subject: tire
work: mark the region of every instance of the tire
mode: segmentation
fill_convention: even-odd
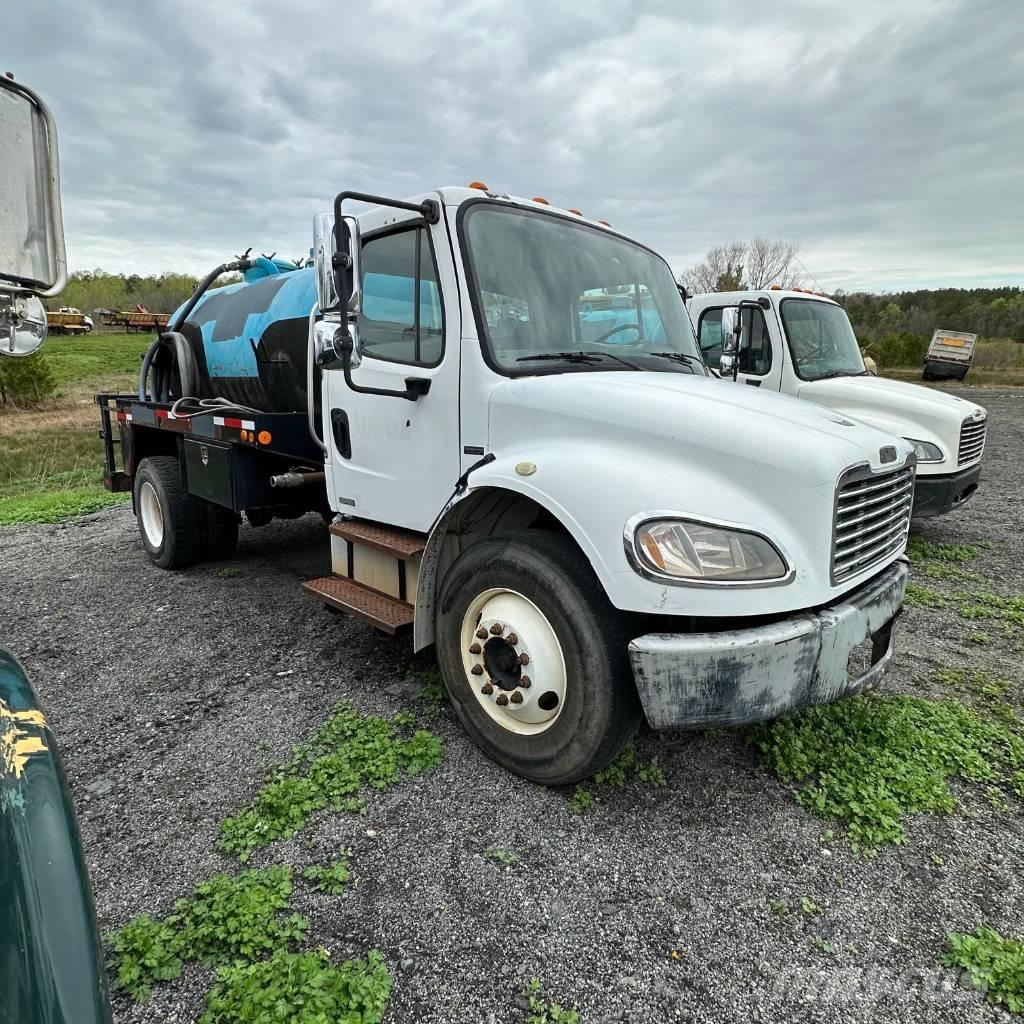
[[[228,560],[234,555],[237,548],[239,525],[239,517],[233,510],[208,502],[205,503],[206,527],[205,558],[211,560]]]
[[[143,546],[152,562],[162,569],[178,569],[194,564],[202,558],[206,540],[206,518],[202,503],[188,495],[184,489],[178,457],[174,456],[152,456],[142,460],[135,475],[133,491],[135,511]]]
[[[491,538],[473,545],[454,562],[439,589],[438,656],[445,684],[461,722],[481,750],[503,767],[531,781],[548,785],[566,785],[585,779],[609,764],[629,742],[641,718],[641,708],[628,661],[628,618],[612,608],[586,559],[570,540],[546,531],[524,531]]]

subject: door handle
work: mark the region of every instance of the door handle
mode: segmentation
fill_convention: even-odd
[[[756,387],[760,387],[762,382],[761,380],[754,380],[749,378],[744,382],[748,385]]]
[[[352,458],[351,441],[348,415],[345,410],[334,407],[331,411],[331,426],[336,447],[339,453],[344,459]]]

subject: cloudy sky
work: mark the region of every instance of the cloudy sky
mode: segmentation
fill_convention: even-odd
[[[760,235],[794,240],[810,274],[826,289],[879,289],[1024,282],[1024,22],[1021,0],[688,0],[590,0],[585,4],[540,0],[283,0],[125,0],[32,0],[4,23],[3,68],[40,91],[53,108],[61,137],[65,221],[70,267],[144,273],[181,269],[199,273],[247,247],[295,256],[309,250],[312,218],[343,188],[406,195],[479,178],[495,189],[576,207],[657,248],[679,270],[717,243]]]

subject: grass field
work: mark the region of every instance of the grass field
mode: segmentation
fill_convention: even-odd
[[[126,495],[107,492],[102,486],[103,458],[99,430],[99,416],[93,398],[95,392],[133,390],[142,354],[152,339],[149,335],[121,333],[49,338],[43,352],[58,384],[58,399],[32,409],[5,410],[0,415],[0,526],[31,522],[55,523],[71,516],[86,514],[125,499]]]

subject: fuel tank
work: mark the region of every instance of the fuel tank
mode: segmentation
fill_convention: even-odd
[[[181,328],[196,354],[201,398],[219,397],[266,412],[292,412],[306,410],[306,364],[309,314],[316,302],[314,267],[299,268],[289,262],[259,257],[245,274],[243,282],[208,291]],[[170,319],[175,323],[177,312]]]

